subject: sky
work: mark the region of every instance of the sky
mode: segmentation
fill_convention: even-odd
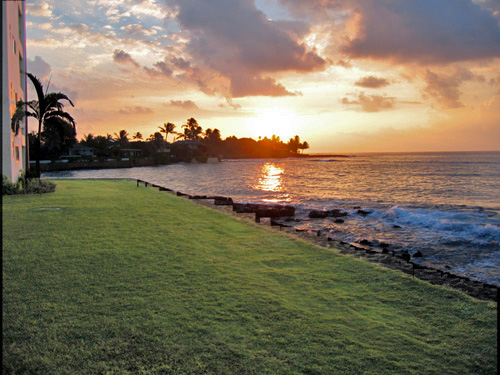
[[[203,128],[220,129],[223,138],[231,136],[259,138],[275,134],[285,141],[296,135],[308,141],[312,153],[433,151],[500,151],[500,2],[496,0],[341,0],[27,0],[27,69],[49,85],[49,91],[62,92],[70,97],[76,107],[66,107],[77,122],[77,136],[114,134],[125,128],[130,135],[140,131],[146,139],[166,122],[173,122],[179,131],[188,118],[194,117]]]

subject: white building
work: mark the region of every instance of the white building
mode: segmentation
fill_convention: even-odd
[[[26,101],[26,49],[25,26],[25,6],[24,1],[2,1],[2,171],[11,181],[16,182],[22,170],[26,170],[27,152],[26,138],[27,130],[26,118],[20,125],[20,129],[17,137],[11,130],[10,122],[18,100]]]

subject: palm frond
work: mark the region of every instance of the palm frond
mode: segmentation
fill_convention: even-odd
[[[18,135],[20,127],[20,122],[27,116],[27,112],[25,108],[26,103],[22,101],[18,101],[16,105],[16,109],[11,119],[11,130],[16,134],[14,135]]]
[[[54,118],[58,118],[63,120],[75,127],[76,123],[74,119],[71,115],[66,112],[62,111],[51,111],[46,114],[45,119],[49,120],[50,119]]]
[[[53,92],[51,93],[46,94],[45,99],[48,105],[60,105],[63,107],[65,106],[61,103],[58,102],[61,100],[67,100],[74,108],[74,105],[72,101],[64,94],[60,92],[56,93]]]
[[[26,73],[32,82],[35,88],[39,102],[42,102],[44,98],[43,87],[42,83],[41,82],[37,77],[30,73]]]

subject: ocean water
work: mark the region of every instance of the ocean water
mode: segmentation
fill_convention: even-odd
[[[153,167],[44,173],[45,178],[138,178],[188,194],[229,196],[239,202],[252,202],[290,204],[296,206],[296,216],[302,220],[294,225],[306,229],[320,229],[336,239],[347,242],[371,241],[374,245],[386,243],[396,250],[407,250],[411,255],[420,250],[423,258],[414,258],[415,262],[500,286],[500,152],[483,152],[479,153],[391,153],[358,154],[347,157],[330,157],[275,159],[231,160],[210,164],[177,164]],[[312,219],[306,217],[311,209],[343,209],[350,214],[340,223],[336,223],[334,218]],[[367,215],[357,214],[360,208],[371,213]]]

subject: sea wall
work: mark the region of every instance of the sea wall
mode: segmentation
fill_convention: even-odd
[[[82,169],[104,169],[137,167],[158,165],[154,159],[131,159],[125,160],[121,160],[93,161],[73,161],[63,162],[59,161],[47,163],[41,163],[40,168],[42,172],[55,171],[77,170]]]

